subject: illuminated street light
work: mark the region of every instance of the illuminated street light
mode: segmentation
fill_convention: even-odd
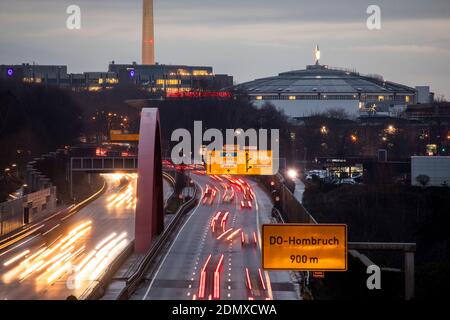
[[[358,138],[355,134],[352,134],[350,137],[352,141],[353,142],[357,142]]]
[[[326,135],[328,132],[328,128],[326,126],[322,126],[320,130],[321,134]]]
[[[291,179],[293,180],[297,178],[298,177],[298,173],[297,170],[296,170],[292,168],[291,168],[287,170],[287,176]]]
[[[386,129],[386,132],[389,134],[395,134],[397,130],[393,125],[389,125]]]

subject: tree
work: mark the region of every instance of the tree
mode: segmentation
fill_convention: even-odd
[[[416,181],[423,187],[424,187],[429,183],[430,179],[430,177],[426,175],[422,174],[421,174],[416,177]]]

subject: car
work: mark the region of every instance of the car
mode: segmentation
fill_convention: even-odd
[[[203,204],[207,204],[211,205],[216,195],[216,189],[211,187],[208,185],[207,184],[203,195],[202,202]]]
[[[358,179],[362,178],[363,174],[362,176],[362,173],[357,172],[353,172],[351,175],[351,178],[354,179]]]
[[[241,200],[241,208],[244,209],[252,209],[252,202],[249,200]]]
[[[227,189],[224,193],[222,200],[224,203],[228,203],[232,202],[235,196],[235,193],[233,189],[231,188],[229,189]]]
[[[247,192],[245,192],[243,196],[243,199],[249,201],[253,200],[253,197],[251,193]]]
[[[345,178],[343,179],[339,179],[335,181],[335,184],[338,185],[354,185],[358,183],[354,180],[350,178]]]

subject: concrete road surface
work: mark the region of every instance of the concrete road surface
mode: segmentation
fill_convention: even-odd
[[[154,277],[141,285],[131,299],[238,299],[242,300],[253,299],[263,300],[270,299],[298,299],[298,295],[289,272],[264,272],[261,268],[260,232],[262,223],[271,222],[271,200],[257,184],[248,180],[231,178],[230,180],[222,176],[213,178],[203,175],[190,175],[201,186],[203,197],[199,204],[190,214],[164,255]]]
[[[109,264],[126,246],[134,237],[135,201],[136,175],[128,175],[130,182],[124,185],[119,182],[122,175],[116,174],[104,174],[107,185],[107,191],[99,198],[75,214],[66,219],[57,216],[36,226],[35,231],[20,241],[0,251],[0,299],[65,299],[70,295],[80,297],[102,274]],[[171,186],[164,180],[164,196],[166,200],[171,193]]]

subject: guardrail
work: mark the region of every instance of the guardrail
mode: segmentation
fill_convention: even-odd
[[[85,291],[80,295],[79,300],[95,300],[99,299],[103,296],[105,287],[109,281],[114,275],[120,267],[128,258],[132,254],[134,250],[134,241],[131,241],[125,248],[114,260],[103,272],[99,278],[91,283]]]
[[[83,208],[87,205],[93,201],[97,199],[106,191],[107,187],[106,181],[103,181],[103,184],[101,188],[95,193],[89,197],[85,199],[79,203],[73,206],[69,211],[69,213],[72,213],[78,211]]]
[[[164,203],[164,206],[166,209],[168,201],[174,196],[175,192],[175,181],[174,177],[173,177],[169,174],[167,172],[163,172],[163,177],[167,179],[169,181],[172,186],[173,190],[172,194],[168,197]]]
[[[168,238],[177,227],[178,227],[182,220],[182,217],[196,205],[198,199],[197,198],[198,188],[195,183],[194,195],[191,199],[182,205],[180,207],[174,218],[169,225],[164,231],[145,256],[139,264],[136,270],[128,279],[125,286],[118,296],[117,300],[123,300],[128,299],[135,290],[145,275],[153,259],[159,255],[161,251],[167,243]]]

